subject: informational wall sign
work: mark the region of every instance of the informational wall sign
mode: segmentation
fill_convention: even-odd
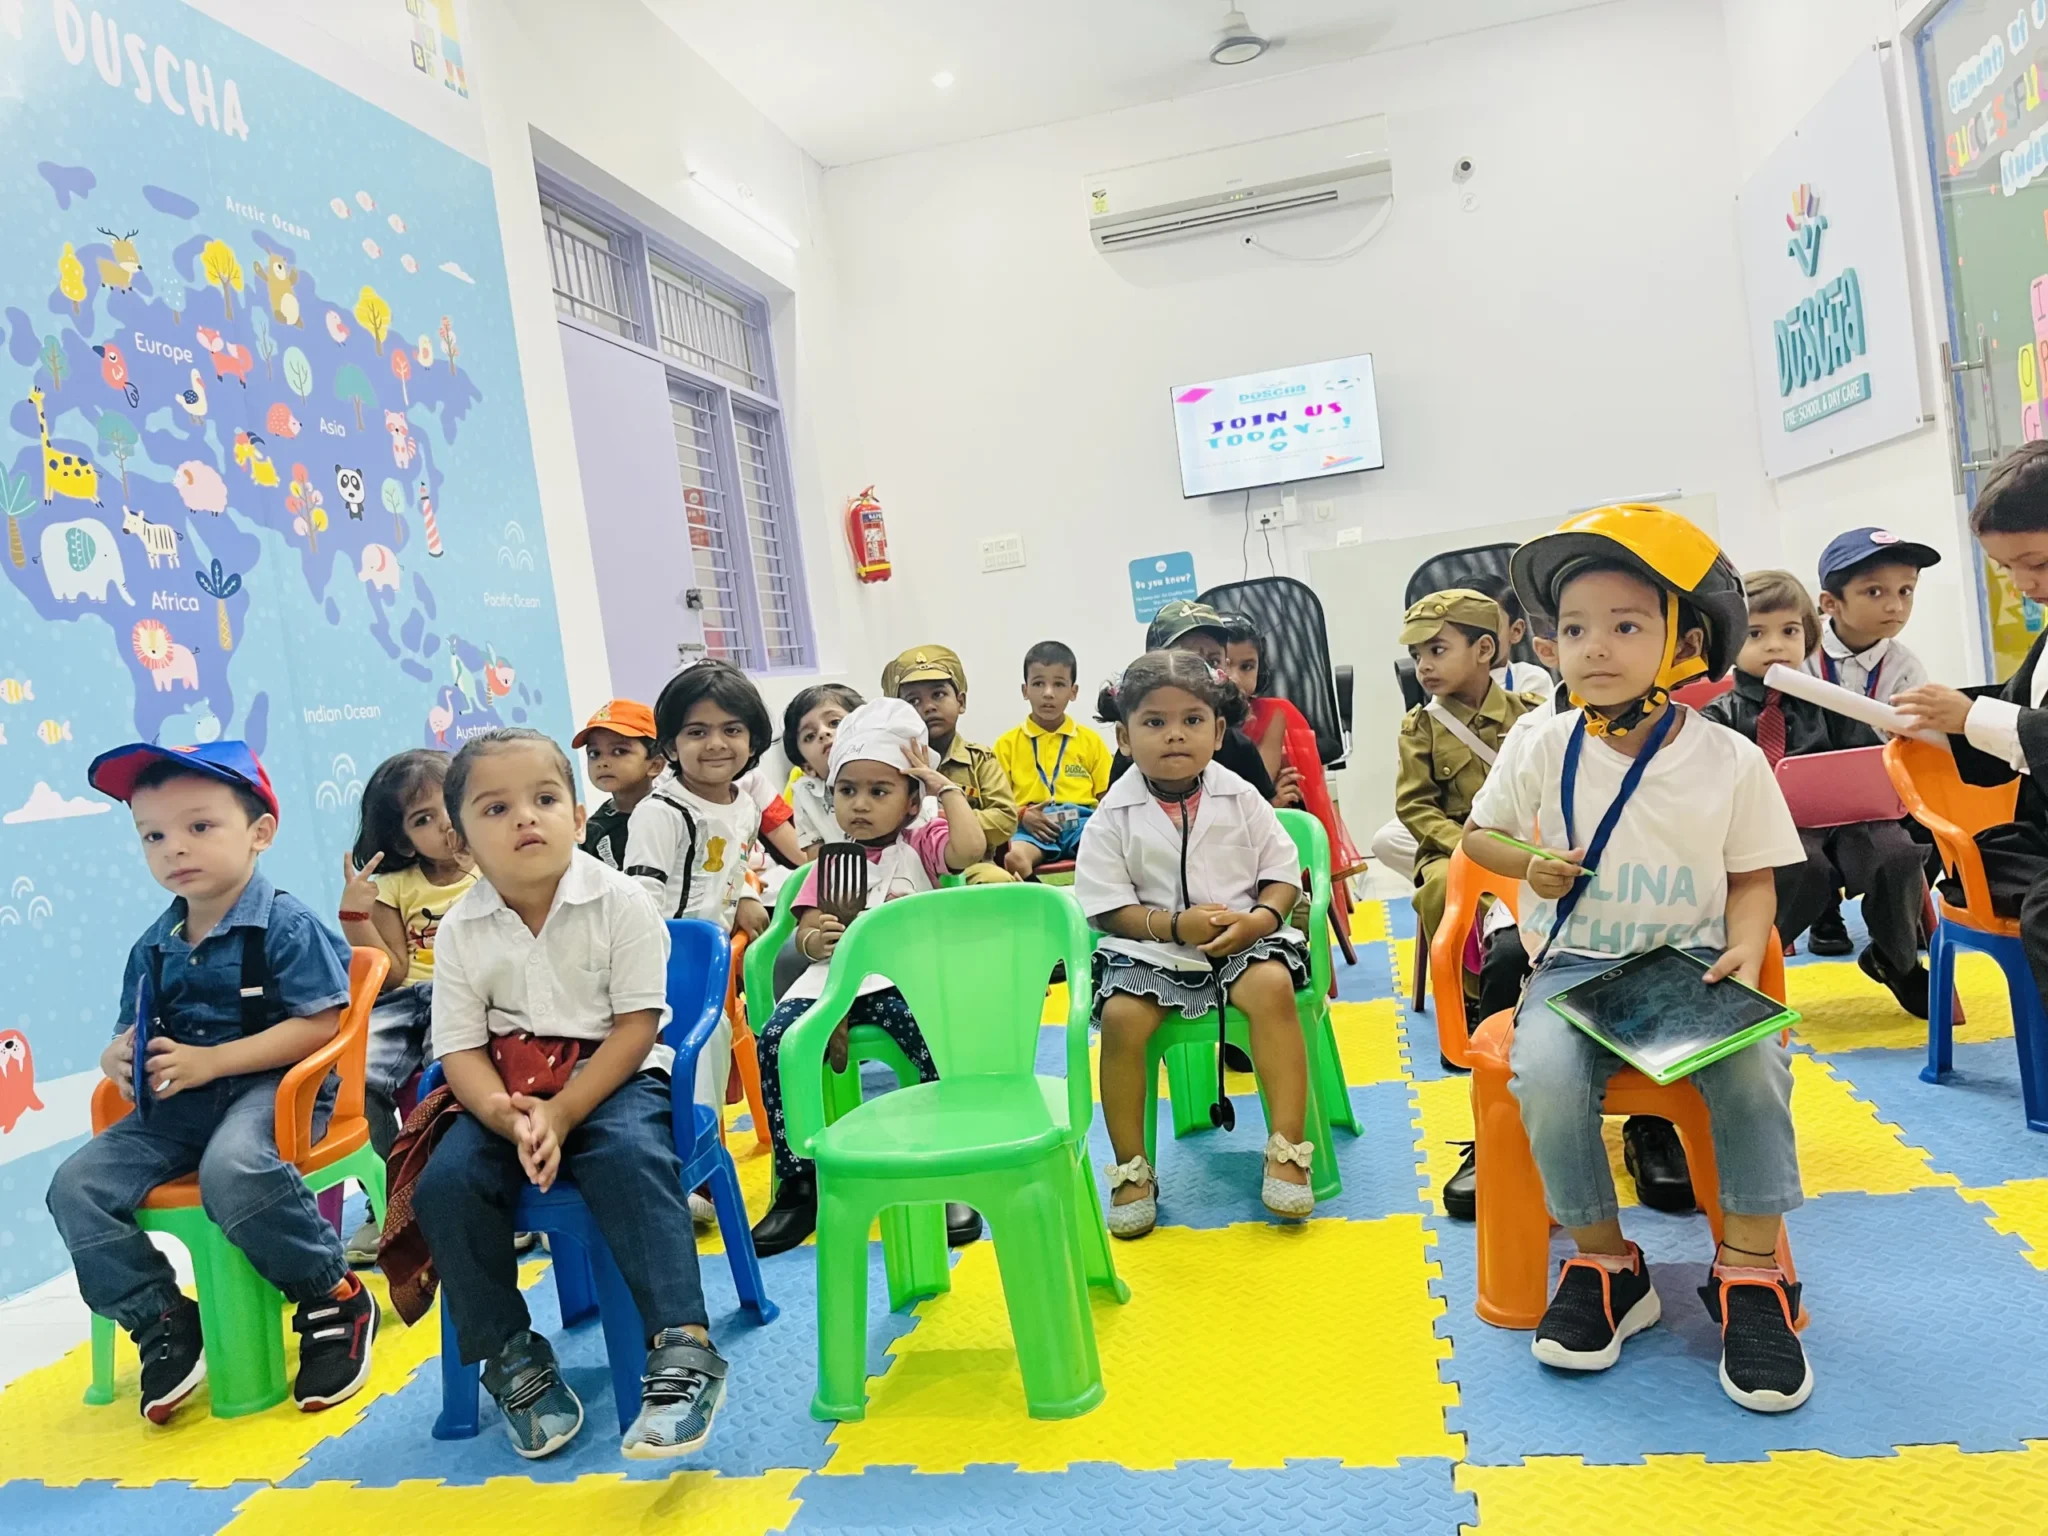
[[[1855,64],[1744,186],[1738,198],[1738,227],[1747,289],[1764,464],[1769,476],[1784,476],[1918,429],[1924,412],[1907,277],[1901,197],[1883,64],[1874,49]]]
[[[1194,598],[1198,591],[1192,554],[1187,551],[1134,559],[1129,565],[1134,612],[1138,622],[1149,624],[1166,602]]]

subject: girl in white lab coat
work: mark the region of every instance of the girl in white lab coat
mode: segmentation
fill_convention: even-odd
[[[1168,1014],[1200,1019],[1227,999],[1249,1019],[1251,1051],[1272,1116],[1261,1193],[1265,1207],[1286,1218],[1306,1218],[1314,1204],[1308,1181],[1313,1149],[1303,1138],[1308,1069],[1293,993],[1309,983],[1304,937],[1288,920],[1301,893],[1300,858],[1271,808],[1244,779],[1212,760],[1225,733],[1245,712],[1239,691],[1196,654],[1160,651],[1139,658],[1100,696],[1100,718],[1116,722],[1118,746],[1135,764],[1103,797],[1081,841],[1073,890],[1091,924],[1104,934],[1094,958],[1095,1010],[1101,1029],[1100,1099],[1117,1162],[1110,1170],[1109,1231],[1122,1238],[1144,1236],[1156,1222],[1157,1180],[1143,1150],[1147,1042]]]

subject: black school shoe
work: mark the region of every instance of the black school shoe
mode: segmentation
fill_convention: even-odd
[[[982,1218],[977,1210],[966,1204],[950,1201],[945,1206],[948,1247],[963,1247],[980,1239],[983,1229]]]
[[[1655,1116],[1630,1116],[1624,1123],[1622,1140],[1625,1167],[1636,1183],[1639,1201],[1647,1207],[1669,1213],[1683,1213],[1695,1210],[1695,1200],[1683,1146],[1671,1122]]]
[[[1637,1244],[1629,1243],[1633,1268],[1617,1272],[1582,1254],[1566,1260],[1561,1267],[1557,1286],[1532,1343],[1532,1353],[1540,1362],[1563,1370],[1605,1371],[1617,1362],[1624,1340],[1654,1324],[1661,1317],[1661,1304]]]
[[[298,1306],[292,1325],[301,1338],[299,1368],[292,1394],[302,1412],[315,1412],[330,1408],[356,1394],[366,1382],[372,1363],[372,1345],[380,1317],[374,1296],[351,1274],[352,1293],[344,1298],[326,1298]]]
[[[794,1249],[815,1232],[817,1221],[815,1173],[808,1171],[781,1181],[770,1208],[752,1229],[753,1244],[758,1257],[765,1258]]]
[[[1443,1186],[1441,1196],[1446,1214],[1451,1220],[1472,1221],[1476,1218],[1476,1142],[1454,1142],[1449,1144],[1463,1148],[1461,1161],[1457,1170]]]
[[[1912,1016],[1924,1020],[1928,1018],[1930,1010],[1930,977],[1925,965],[1916,960],[1911,970],[1901,974],[1895,973],[1872,944],[1866,947],[1858,957],[1858,967],[1865,974],[1890,990],[1902,1008]]]
[[[191,1299],[181,1295],[156,1321],[133,1334],[141,1361],[141,1414],[153,1423],[163,1425],[207,1377],[199,1308]]]
[[[1807,948],[1812,955],[1827,957],[1845,957],[1854,952],[1853,943],[1849,936],[1838,905],[1829,907],[1810,927],[1807,934]]]
[[[1709,1313],[1722,1328],[1723,1346],[1719,1375],[1725,1393],[1739,1405],[1760,1413],[1786,1412],[1800,1407],[1812,1393],[1813,1375],[1793,1325],[1800,1305],[1801,1284],[1759,1275],[1736,1277],[1710,1270],[1709,1282],[1698,1290]]]

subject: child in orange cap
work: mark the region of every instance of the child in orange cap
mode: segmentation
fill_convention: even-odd
[[[611,797],[588,815],[581,849],[612,867],[623,871],[629,815],[650,793],[666,764],[659,747],[653,710],[647,705],[631,699],[612,699],[601,706],[572,740],[572,746],[584,754],[586,773],[593,787]]]

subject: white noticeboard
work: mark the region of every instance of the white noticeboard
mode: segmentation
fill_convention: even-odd
[[[1883,61],[1873,48],[1838,81],[1741,190],[1737,200],[1738,234],[1744,269],[1764,466],[1769,477],[1784,476],[1915,431],[1925,413],[1908,276],[1901,187]]]

